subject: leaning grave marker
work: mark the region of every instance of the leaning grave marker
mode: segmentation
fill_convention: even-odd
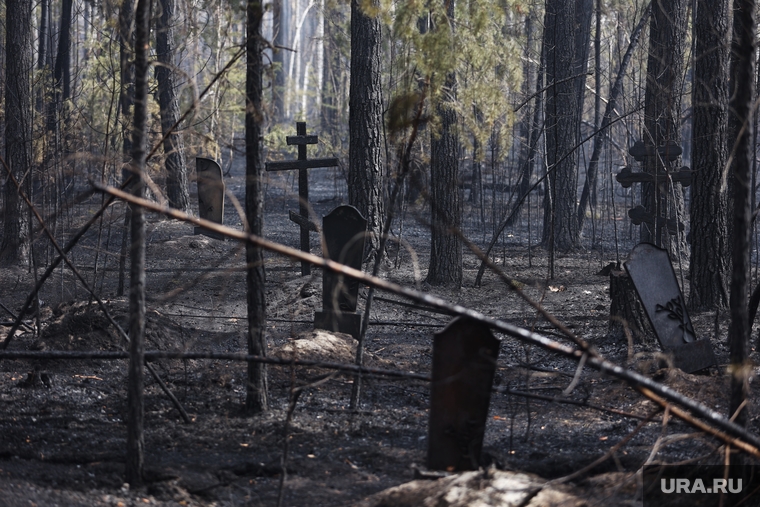
[[[315,328],[346,333],[358,340],[361,331],[362,315],[356,312],[359,286],[359,282],[325,269],[323,275],[323,310],[315,312]],[[355,207],[347,205],[337,207],[323,218],[323,231],[327,258],[361,271],[367,225],[367,221]]]
[[[218,163],[208,158],[196,157],[196,177],[198,190],[199,210],[200,218],[222,225],[223,224],[224,202],[225,187],[221,168]],[[224,240],[225,236],[216,232],[200,227],[194,227],[194,235],[202,234],[217,239]]]
[[[463,317],[458,317],[449,323],[445,329],[434,335],[428,442],[428,469],[433,470],[457,471],[478,469],[487,419],[493,381],[500,344],[485,324]]]
[[[710,343],[707,339],[697,340],[675,273],[666,250],[649,243],[641,243],[634,248],[624,265],[633,283],[663,350],[673,356],[673,364],[687,373],[692,373],[718,364]]]

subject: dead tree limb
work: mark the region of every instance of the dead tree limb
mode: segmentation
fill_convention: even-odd
[[[302,260],[369,285],[407,298],[413,301],[469,318],[482,323],[497,331],[555,354],[579,361],[587,351],[571,347],[538,334],[503,321],[490,318],[479,312],[460,305],[450,303],[439,297],[428,294],[378,278],[336,262],[294,249],[250,234],[189,215],[145,199],[139,199],[115,188],[93,184],[98,190],[179,220],[212,230],[231,238],[254,243],[267,250],[298,260]],[[714,410],[673,390],[649,378],[592,354],[587,360],[587,365],[603,373],[623,381],[654,401],[647,393],[651,393],[687,409],[696,416],[709,422],[705,427],[712,427],[714,435],[722,439],[745,440],[743,450],[760,458],[760,437],[730,421]]]

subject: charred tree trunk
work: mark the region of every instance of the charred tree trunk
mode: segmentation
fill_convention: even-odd
[[[727,290],[730,264],[728,238],[726,234],[728,223],[727,190],[722,183],[724,170],[728,157],[728,118],[729,18],[729,0],[699,0],[696,4],[694,31],[696,50],[694,67],[692,153],[691,157],[694,173],[691,189],[690,227],[692,231],[690,273],[691,282],[690,307],[695,310],[724,309],[728,306]]]
[[[371,257],[384,254],[379,249],[384,214],[384,181],[382,167],[382,137],[383,127],[380,72],[381,35],[380,22],[377,18],[368,16],[362,10],[362,0],[351,0],[351,72],[349,96],[349,160],[348,183],[349,203],[357,208],[367,220],[368,224],[367,248]]]
[[[158,86],[158,98],[160,110],[162,134],[166,137],[163,144],[165,159],[165,168],[167,173],[166,190],[167,196],[170,206],[183,211],[188,210],[189,202],[188,177],[182,138],[176,128],[169,133],[180,118],[180,109],[176,89],[174,65],[174,32],[172,26],[175,19],[175,7],[174,0],[161,0],[162,10],[156,21],[156,50],[159,63],[156,67],[155,73]]]
[[[42,0],[40,3],[40,20],[38,38],[38,54],[37,69],[43,69],[46,65],[48,37],[49,23],[49,10],[50,0]]]
[[[246,217],[250,233],[263,236],[263,170],[260,149],[261,123],[263,115],[262,104],[262,77],[263,73],[261,31],[263,12],[262,2],[255,0],[247,0],[247,26],[246,107],[245,123],[246,137]],[[263,250],[247,242],[246,249],[247,272],[248,354],[263,356],[267,356],[267,345],[265,333],[266,321],[265,277]],[[268,386],[266,364],[251,361],[248,365],[248,375],[246,409],[248,413],[259,413],[268,410]]]
[[[124,183],[130,178],[129,163],[132,151],[132,130],[131,123],[134,92],[134,68],[131,62],[134,45],[134,26],[132,22],[134,5],[133,0],[123,0],[119,12],[119,33],[120,73],[121,77],[120,86],[119,106],[122,129],[122,144],[123,162],[122,179]],[[127,232],[129,227],[132,208],[128,207],[125,214],[121,248],[119,259],[119,276],[117,290],[117,296],[122,296],[124,292],[128,236]]]
[[[67,100],[70,96],[70,67],[71,39],[70,35],[72,15],[73,0],[62,0],[60,28],[59,35],[59,42],[54,71],[54,82],[56,90],[56,105],[59,107],[61,102]]]
[[[431,171],[430,194],[431,216],[431,249],[427,282],[432,285],[442,285],[460,287],[463,279],[463,244],[460,234],[462,207],[458,181],[458,141],[455,131],[457,119],[455,111],[447,104],[439,103],[436,108],[436,113],[440,119],[440,132],[431,132]],[[453,94],[455,85],[455,78],[452,73],[446,81],[448,91]]]
[[[145,295],[145,225],[144,210],[138,206],[130,206],[132,209],[131,226],[129,316],[130,358],[128,376],[128,404],[126,482],[133,486],[140,486],[143,479],[144,449],[143,427],[144,411],[143,381],[144,373]],[[145,170],[149,55],[150,25],[150,0],[138,0],[135,12],[135,96],[132,162],[130,167],[134,177],[131,189],[133,195],[140,198],[144,196],[144,187],[143,174]]]
[[[5,180],[5,207],[3,211],[3,234],[0,246],[0,265],[9,266],[26,262],[29,251],[29,218],[16,184],[31,180],[24,177],[30,169],[31,155],[31,71],[33,67],[32,50],[32,3],[25,0],[6,0],[6,37],[5,138],[5,161],[14,178],[8,178],[3,169],[3,180]]]
[[[546,101],[546,149],[547,163],[550,171],[548,181],[550,193],[545,200],[544,229],[544,244],[553,250],[568,251],[579,247],[579,227],[577,216],[578,143],[580,139],[580,133],[593,8],[593,0],[547,0],[545,17],[544,46],[546,50],[546,75],[549,86]]]
[[[749,343],[750,325],[748,317],[748,278],[750,263],[751,212],[750,208],[751,174],[753,151],[751,144],[753,127],[752,117],[755,49],[755,0],[733,0],[734,12],[731,69],[731,75],[735,85],[730,101],[729,109],[736,125],[741,126],[738,130],[731,169],[734,182],[733,205],[732,273],[729,304],[731,316],[729,331],[729,343],[732,379],[731,384],[730,417],[736,417],[735,422],[742,426],[747,426],[749,407],[745,406],[749,393],[749,379],[752,369],[749,359]]]
[[[626,271],[613,269],[610,273],[610,317],[608,335],[616,339],[627,339],[626,328],[630,333],[633,340],[652,341],[653,333],[643,307],[631,280]]]

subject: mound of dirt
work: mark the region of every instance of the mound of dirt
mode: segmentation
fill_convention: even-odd
[[[32,347],[41,350],[96,350],[100,351],[113,350],[122,350],[124,344],[119,332],[106,316],[102,309],[95,303],[82,301],[74,303],[64,303],[55,308],[51,318],[43,324],[43,330],[40,340]],[[148,310],[146,314],[146,327],[145,334],[146,348],[160,350],[181,348],[183,329],[178,323],[154,310]],[[123,301],[106,303],[106,308],[113,319],[124,331],[128,331],[128,314],[127,303]]]
[[[475,505],[481,506],[516,507],[579,507],[588,505],[586,501],[576,496],[570,487],[559,485],[552,485],[547,481],[535,475],[507,471],[488,470],[467,472],[439,479],[435,481],[418,480],[410,482],[385,490],[370,497],[355,505],[355,507],[380,507],[392,505],[396,507],[463,507]]]
[[[285,359],[297,358],[298,359],[334,363],[355,364],[357,342],[351,335],[318,329],[301,332],[294,338],[271,351],[270,355]],[[364,366],[379,368],[396,369],[396,365],[365,351],[364,358]],[[311,374],[324,371],[317,368],[306,368],[304,373]]]

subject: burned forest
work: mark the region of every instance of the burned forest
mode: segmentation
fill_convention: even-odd
[[[2,0],[0,21],[0,506],[164,506],[543,507],[760,505],[760,399],[756,387],[760,294],[757,107],[757,7],[754,0],[429,0],[200,0]]]

